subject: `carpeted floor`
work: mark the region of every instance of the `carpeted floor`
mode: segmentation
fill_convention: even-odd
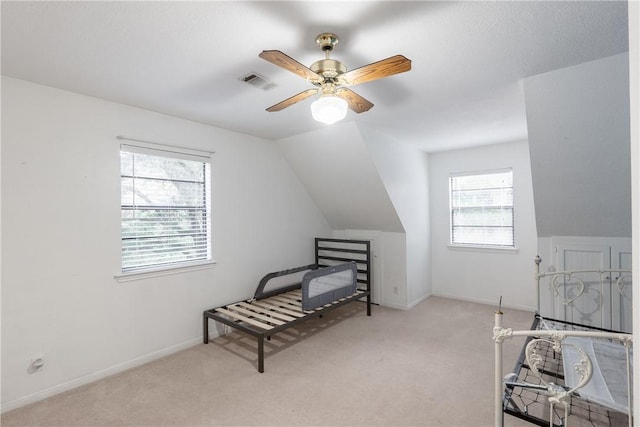
[[[366,317],[364,304],[350,304],[332,312],[321,319],[310,320],[298,329],[290,329],[266,343],[265,374],[257,373],[256,339],[235,332],[225,337],[217,338],[207,345],[199,345],[145,365],[4,414],[0,419],[2,427],[17,426],[322,426],[488,426],[493,425],[493,349],[492,331],[495,307],[436,297],[431,297],[410,311],[402,311],[373,306],[373,317]],[[532,320],[532,313],[504,309],[504,326],[527,330]],[[505,369],[510,371],[521,347],[523,340],[508,340],[505,344]],[[508,417],[506,426],[531,425]]]

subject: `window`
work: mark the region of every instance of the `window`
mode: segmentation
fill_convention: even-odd
[[[499,171],[487,172],[472,174],[450,175],[450,197],[451,245],[487,246],[496,247],[515,247],[514,234],[513,178],[512,169]]]
[[[211,261],[210,202],[210,155],[206,153],[183,152],[167,147],[162,149],[122,144],[120,153],[121,165],[121,207],[122,273],[165,269],[192,265]]]

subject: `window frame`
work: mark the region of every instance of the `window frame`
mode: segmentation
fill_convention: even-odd
[[[205,171],[204,182],[206,241],[206,257],[202,259],[183,261],[165,264],[157,264],[145,267],[123,268],[123,258],[122,191],[123,164],[119,162],[120,180],[120,242],[119,271],[114,277],[120,282],[179,273],[189,271],[194,271],[213,267],[216,263],[213,257],[212,224],[212,186],[213,152],[209,152],[176,146],[165,145],[136,140],[126,139],[133,142],[120,143],[119,153],[126,152],[140,154],[145,154],[172,159],[201,162],[208,165]]]
[[[516,202],[515,191],[515,175],[512,167],[487,170],[450,173],[448,181],[449,214],[449,242],[448,246],[453,249],[467,249],[485,251],[496,251],[501,252],[508,251],[517,252],[516,239],[516,233],[515,206]],[[454,212],[453,183],[453,179],[459,177],[479,176],[505,173],[506,172],[511,173],[511,183],[512,199],[510,207],[511,211],[511,223],[510,227],[512,231],[512,245],[504,245],[489,243],[470,243],[454,242]]]

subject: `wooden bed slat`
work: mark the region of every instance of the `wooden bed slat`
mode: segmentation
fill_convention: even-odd
[[[276,311],[296,317],[300,318],[305,316],[300,310],[292,310],[288,308],[281,307],[279,303],[273,304],[275,302],[267,303],[268,300],[264,300],[254,301],[253,304],[259,305]]]
[[[302,293],[301,289],[298,289],[290,291],[283,293],[275,295],[279,297],[284,297],[296,299],[296,298],[299,299],[301,298]]]
[[[237,320],[245,322],[263,329],[269,330],[274,328],[273,326],[266,324],[244,316],[234,312],[228,310],[224,308],[217,308],[215,311],[225,314]]]
[[[299,301],[296,305],[296,302],[289,299],[283,298],[279,296],[275,296],[268,298],[271,300],[275,302],[277,302],[285,307],[300,310],[301,308],[301,304]]]
[[[251,316],[264,321],[278,325],[281,325],[287,322],[280,320],[276,319],[263,314],[256,313],[255,311],[244,308],[238,304],[234,304],[233,306],[228,306],[228,308],[236,311],[245,315]]]
[[[240,302],[238,305],[256,312],[277,318],[286,321],[286,322],[295,320],[297,318],[292,316],[284,314],[274,310],[271,310],[265,307],[262,307],[254,302],[252,304],[244,302]]]
[[[292,303],[298,305],[296,304],[301,304],[301,299],[298,297],[293,295],[281,294],[280,297],[291,302]]]

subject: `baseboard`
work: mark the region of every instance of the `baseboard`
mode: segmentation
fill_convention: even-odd
[[[497,308],[497,301],[480,299],[478,298],[463,297],[456,295],[451,295],[443,293],[435,292],[430,295],[432,296],[439,297],[469,302],[493,306]],[[520,305],[506,304],[503,303],[502,306],[504,308],[532,312],[536,311],[535,307],[521,306]]]
[[[432,294],[429,293],[424,295],[411,303],[407,305],[403,305],[385,302],[380,304],[382,306],[390,308],[395,309],[406,311],[411,309],[425,300],[431,296]]]
[[[381,306],[394,309],[406,311],[409,308],[405,305],[396,304],[392,303],[383,302],[379,304]]]
[[[411,309],[425,300],[432,296],[432,293],[427,293],[413,302],[408,305],[407,309]]]
[[[154,352],[146,355],[81,377],[25,396],[6,403],[1,404],[0,413],[4,413],[9,411],[47,398],[99,380],[127,370],[150,362],[185,349],[195,346],[202,343],[202,337],[200,336],[169,347]]]

